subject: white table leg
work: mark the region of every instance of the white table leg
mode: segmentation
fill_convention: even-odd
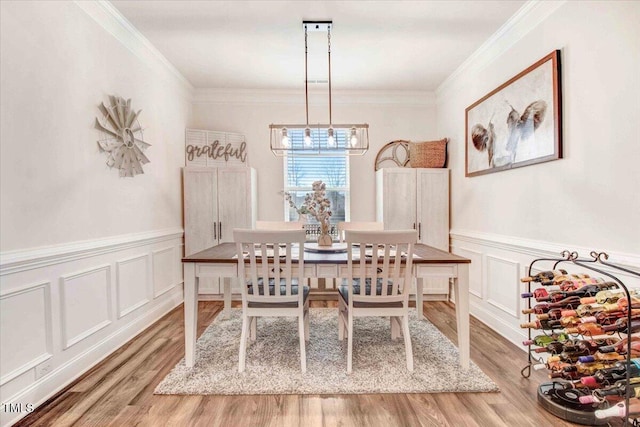
[[[457,267],[457,278],[453,280],[456,286],[454,303],[455,302],[458,337],[458,345],[460,357],[460,364],[463,369],[468,369],[470,365],[470,347],[469,324],[469,265],[460,263]]]
[[[423,295],[424,279],[420,278],[416,278],[416,307],[419,320],[423,320]]]
[[[221,278],[223,283],[224,291],[224,308],[223,312],[226,318],[229,318],[231,313],[231,303],[232,299],[231,288],[231,278]]]
[[[185,363],[187,367],[193,367],[195,358],[195,353],[197,333],[198,301],[197,302],[198,290],[198,279],[196,275],[195,263],[183,263],[184,283],[184,303],[185,325]]]

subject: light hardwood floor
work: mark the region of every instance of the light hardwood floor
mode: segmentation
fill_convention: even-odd
[[[521,349],[505,340],[481,322],[471,318],[471,358],[502,390],[498,393],[385,394],[369,395],[269,395],[247,396],[179,396],[153,395],[154,388],[183,356],[184,348],[182,307],[178,307],[132,340],[34,412],[19,422],[17,426],[298,426],[397,426],[510,427],[573,426],[545,412],[536,402],[537,385],[548,379],[543,372],[534,372],[531,379],[523,379],[519,373],[526,361],[526,355]],[[425,302],[424,307],[427,318],[456,343],[455,312],[452,304],[440,302]],[[202,333],[223,307],[221,302],[199,302],[198,334]],[[334,301],[312,301],[311,307],[335,307]]]

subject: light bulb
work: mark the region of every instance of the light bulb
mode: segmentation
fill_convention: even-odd
[[[290,138],[288,136],[288,132],[286,128],[283,128],[282,130],[282,134],[281,145],[286,148],[289,148],[291,144]]]
[[[336,147],[336,141],[334,135],[334,129],[331,127],[329,127],[328,132],[327,146],[332,147]]]
[[[306,128],[305,131],[304,141],[304,145],[307,147],[311,147],[312,145],[311,132],[310,128]]]
[[[356,128],[354,127],[351,128],[350,137],[350,143],[351,147],[355,147],[358,143],[358,139],[356,133]]]

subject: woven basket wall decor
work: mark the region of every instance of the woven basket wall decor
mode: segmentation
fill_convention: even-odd
[[[414,142],[409,142],[409,152],[410,166],[413,168],[442,168],[446,167],[447,157],[447,147],[448,139],[446,138],[436,141]]]

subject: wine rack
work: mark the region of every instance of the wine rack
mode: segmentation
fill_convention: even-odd
[[[590,253],[591,258],[581,258],[576,251],[563,251],[560,258],[537,258],[529,264],[528,274],[533,277],[534,266],[541,262],[553,263],[552,270],[569,265],[581,267],[590,273],[595,272],[610,279],[608,282],[617,285],[617,292],[623,291],[627,301],[626,314],[626,357],[617,363],[624,363],[625,370],[624,391],[624,400],[620,399],[620,403],[610,400],[599,386],[611,386],[607,381],[588,387],[586,383],[580,387],[577,380],[582,373],[571,379],[556,379],[548,383],[541,384],[538,390],[538,400],[546,410],[565,420],[586,425],[609,425],[608,418],[599,418],[606,410],[610,412],[619,411],[616,415],[622,418],[625,426],[630,425],[640,427],[640,412],[634,409],[630,411],[630,400],[640,403],[639,388],[631,386],[632,354],[639,351],[631,349],[633,336],[639,334],[632,331],[633,309],[637,307],[629,290],[621,280],[613,274],[601,269],[604,267],[640,277],[640,273],[609,262],[607,253],[594,251]],[[531,323],[533,310],[531,303],[532,299],[538,300],[537,295],[544,295],[539,299],[550,298],[554,290],[549,291],[537,289],[536,299],[530,285],[538,280],[527,281],[527,298],[527,309],[529,324],[538,323],[539,328],[535,331],[548,337],[559,336],[556,332],[564,326],[550,321],[543,324],[541,319]],[[543,349],[532,342],[532,327],[528,326],[528,339],[525,343],[528,347],[528,364],[521,370],[521,375],[526,378],[530,377],[532,368],[542,366],[550,368],[549,359],[545,360],[536,352],[536,348]],[[596,344],[591,334],[572,334],[566,337],[567,343],[572,337]],[[566,347],[553,340],[556,344],[555,348]],[[639,373],[633,376],[635,382],[640,377]],[[545,339],[537,339],[537,343],[550,339]],[[635,390],[636,395],[632,398],[631,393]],[[625,402],[622,410],[621,402]],[[636,301],[640,297],[635,295]],[[571,319],[564,319],[568,323]]]

